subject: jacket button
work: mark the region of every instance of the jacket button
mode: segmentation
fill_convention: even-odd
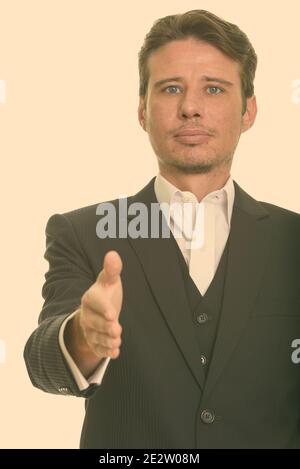
[[[61,394],[66,395],[70,394],[70,391],[68,387],[59,387],[58,390]]]
[[[210,424],[214,422],[215,418],[215,414],[212,411],[208,410],[203,410],[201,414],[201,418],[202,422],[206,424]]]
[[[206,365],[207,361],[207,357],[203,354],[202,355],[201,353],[200,358],[201,363],[203,366]]]
[[[202,313],[197,316],[197,322],[200,324],[205,324],[208,320],[209,318],[207,314],[206,313]]]

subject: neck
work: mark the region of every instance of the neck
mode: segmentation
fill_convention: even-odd
[[[219,169],[218,171],[212,171],[208,173],[191,174],[187,174],[168,168],[160,167],[160,174],[167,180],[172,184],[182,191],[188,191],[193,193],[197,198],[199,202],[208,194],[213,191],[221,189],[225,185],[227,181],[230,176],[230,168]]]

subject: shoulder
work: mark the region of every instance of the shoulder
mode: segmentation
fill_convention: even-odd
[[[99,219],[99,215],[104,215],[105,210],[109,210],[109,208],[118,209],[120,199],[111,199],[113,200],[108,200],[74,209],[60,214],[54,214],[50,219],[54,217],[58,217],[63,218],[70,224],[74,226],[88,226],[95,223],[95,221]],[[129,199],[132,197],[128,197],[128,201]]]
[[[282,207],[266,202],[260,202],[260,203],[268,213],[272,231],[272,239],[276,242],[277,240],[279,246],[283,247],[285,253],[292,252],[292,255],[299,260],[300,250],[300,214]]]
[[[100,208],[101,207],[103,211],[107,206],[117,207],[120,199],[114,199],[100,202],[87,206],[81,207],[61,214],[70,221],[75,223],[79,221],[80,222],[89,220],[94,219],[97,214],[97,212],[101,211]]]
[[[103,216],[114,214],[117,223],[119,219],[119,209],[122,213],[121,217],[127,216],[127,205],[131,203],[132,195],[127,197],[126,205],[120,209],[120,198],[104,201],[94,204],[78,208],[62,213],[55,213],[48,220],[46,228],[46,234],[48,237],[59,238],[77,239],[86,244],[87,243],[92,244],[97,241],[97,226]]]
[[[295,226],[300,226],[300,214],[296,212],[290,210],[267,202],[262,201],[258,201],[265,209],[273,219],[273,220],[278,222],[291,224],[295,224]]]

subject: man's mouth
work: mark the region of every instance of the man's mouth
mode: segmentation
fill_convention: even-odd
[[[208,140],[211,136],[211,134],[207,132],[195,129],[183,129],[175,134],[174,138],[181,143],[192,144],[202,143]]]

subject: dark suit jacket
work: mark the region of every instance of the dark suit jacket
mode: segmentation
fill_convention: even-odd
[[[229,242],[229,253],[222,312],[211,362],[206,381],[199,360],[199,349],[176,253],[177,246],[175,238],[142,239],[99,239],[96,235],[96,205],[51,217],[47,225],[47,247],[45,256],[50,266],[43,289],[45,302],[39,320],[39,326],[27,341],[24,356],[33,385],[45,391],[86,397],[86,413],[81,440],[81,448],[300,448],[300,365],[292,362],[292,341],[300,336],[300,215],[270,204],[255,201],[235,183],[235,198]],[[78,307],[82,295],[91,285],[102,268],[104,255],[110,249],[118,250],[123,261],[122,279],[124,288],[124,298],[120,319],[123,328],[120,358],[110,361],[101,385],[80,392],[65,362],[58,343],[58,331],[64,319]],[[144,189],[128,200],[128,205],[132,202],[156,203],[153,178]],[[214,417],[211,423],[201,417],[206,409]]]

